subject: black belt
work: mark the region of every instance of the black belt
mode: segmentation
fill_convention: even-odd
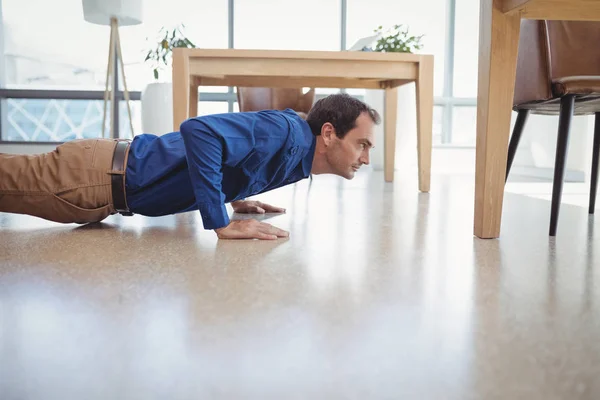
[[[127,216],[131,216],[133,215],[128,208],[126,200],[125,189],[125,173],[126,169],[125,160],[128,148],[130,143],[127,141],[118,141],[114,153],[112,163],[112,171],[123,171],[123,174],[113,174],[111,177],[111,181],[113,205],[116,211],[121,214]]]

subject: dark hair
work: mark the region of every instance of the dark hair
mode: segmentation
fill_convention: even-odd
[[[333,94],[319,100],[315,103],[309,112],[306,120],[310,127],[313,134],[317,136],[321,134],[321,130],[323,125],[328,122],[332,124],[335,129],[337,135],[340,139],[344,137],[346,133],[356,127],[356,120],[363,112],[367,112],[375,124],[379,124],[381,120],[380,115],[373,109],[363,102],[345,93]]]

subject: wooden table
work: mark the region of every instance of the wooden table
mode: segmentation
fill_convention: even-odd
[[[476,160],[476,167],[474,221],[474,234],[481,238],[497,238],[500,234],[501,219],[512,105],[513,99],[521,19],[568,20],[600,20],[600,0],[480,0],[480,33]]]
[[[186,49],[176,48],[173,52],[173,104],[174,130],[179,130],[180,123],[197,113],[198,86],[288,87],[349,88],[385,89],[384,144],[384,179],[389,182],[393,180],[397,113],[397,87],[410,82],[416,82],[418,167],[419,171],[419,191],[428,192],[430,187],[433,105],[433,56],[397,53],[334,51],[298,51],[219,49]]]

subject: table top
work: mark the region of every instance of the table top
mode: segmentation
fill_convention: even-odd
[[[269,87],[291,87],[366,88],[379,89],[392,88],[417,80],[421,63],[433,63],[433,55],[425,54],[346,51],[311,51],[228,49],[199,49],[175,48],[174,59],[187,59],[189,64],[186,72],[195,79],[195,86],[246,86]]]
[[[523,18],[534,19],[563,20],[587,20],[591,21],[600,20],[600,1],[596,0],[499,0],[498,4],[505,13],[520,12]]]
[[[427,54],[397,53],[370,52],[352,51],[322,51],[290,50],[264,50],[242,49],[199,49],[175,48],[173,52],[184,52],[186,56],[191,59],[198,58],[250,58],[273,59],[304,59],[308,60],[315,59],[369,61],[412,62],[418,62],[425,58],[433,57],[433,55]]]

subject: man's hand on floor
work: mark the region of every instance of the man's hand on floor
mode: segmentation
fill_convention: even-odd
[[[268,204],[257,201],[239,200],[231,203],[234,212],[239,213],[254,213],[263,214],[267,212],[280,213],[285,213],[286,210],[283,208],[272,206]]]
[[[251,219],[246,220],[239,220],[231,221],[228,226],[221,228],[215,230],[219,239],[253,239],[274,240],[280,237],[288,237],[289,233],[270,224]]]

